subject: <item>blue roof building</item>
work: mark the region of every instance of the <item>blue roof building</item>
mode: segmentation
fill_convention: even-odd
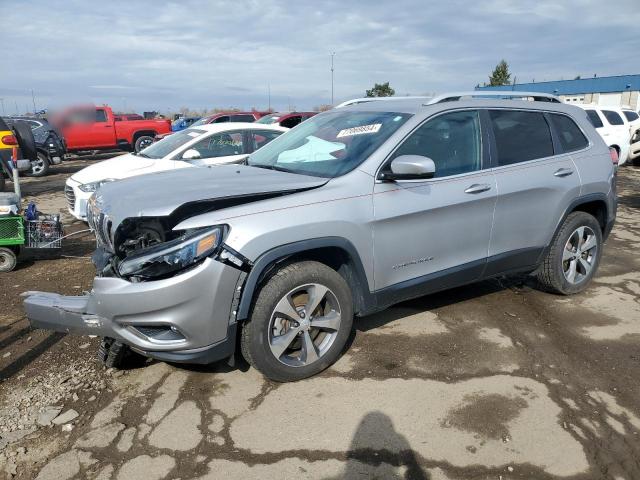
[[[626,75],[603,77],[583,78],[572,80],[566,80],[524,83],[513,85],[476,87],[476,90],[508,90],[540,92],[553,94],[558,96],[567,103],[593,103],[605,106],[628,106],[637,111],[640,107],[640,74]]]

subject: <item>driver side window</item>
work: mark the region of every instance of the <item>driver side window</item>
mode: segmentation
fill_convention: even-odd
[[[211,158],[238,155],[244,154],[244,149],[243,136],[242,132],[226,132],[224,133],[216,134],[202,140],[191,147],[200,153],[200,158]]]
[[[395,152],[393,158],[403,155],[418,155],[431,158],[434,162],[436,168],[435,177],[443,177],[476,171],[481,169],[481,133],[479,111],[460,111],[440,115],[428,121],[411,134]]]

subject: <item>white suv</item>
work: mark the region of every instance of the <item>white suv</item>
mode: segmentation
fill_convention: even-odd
[[[630,148],[630,141],[631,137],[628,126],[623,119],[624,115],[622,113],[618,113],[614,107],[602,107],[594,105],[586,105],[576,104],[574,105],[585,110],[590,122],[609,147],[616,149],[619,160],[619,165],[623,165],[628,159]]]

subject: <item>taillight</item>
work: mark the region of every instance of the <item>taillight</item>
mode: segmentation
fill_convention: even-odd
[[[612,162],[614,165],[618,165],[619,161],[619,158],[617,149],[610,147],[609,149]]]
[[[6,135],[1,138],[1,142],[6,145],[18,145],[18,143],[16,137],[13,135]]]

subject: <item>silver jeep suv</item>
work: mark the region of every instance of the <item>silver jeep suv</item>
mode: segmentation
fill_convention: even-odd
[[[100,356],[109,365],[117,366],[136,354],[172,362],[207,363],[233,356],[237,346],[246,360],[270,379],[289,382],[314,375],[331,365],[342,353],[354,319],[414,297],[513,272],[534,272],[544,287],[561,294],[578,293],[588,285],[600,262],[603,242],[613,226],[616,211],[615,168],[609,151],[580,108],[558,103],[555,97],[517,92],[519,98],[493,98],[482,92],[483,98],[460,94],[424,99],[373,101],[328,111],[311,118],[248,157],[243,164],[186,169],[147,175],[103,185],[90,202],[89,221],[96,234],[98,246],[93,258],[98,270],[91,293],[71,298],[50,293],[26,292],[25,312],[34,327],[102,336]]]

